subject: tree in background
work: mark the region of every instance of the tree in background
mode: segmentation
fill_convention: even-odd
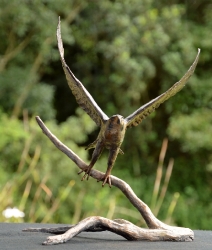
[[[171,157],[176,159],[166,199],[159,214],[163,218],[166,214],[173,193],[179,191],[181,195],[173,216],[173,222],[185,226],[205,229],[211,227],[209,217],[212,205],[208,204],[211,196],[211,173],[212,167],[211,147],[212,135],[211,118],[212,96],[211,49],[212,10],[210,1],[166,1],[162,2],[150,0],[118,1],[18,1],[0,1],[1,18],[0,23],[1,32],[0,49],[0,102],[1,116],[0,125],[2,133],[1,152],[1,182],[3,186],[12,175],[16,176],[24,146],[31,137],[28,159],[23,167],[23,171],[29,169],[29,163],[36,151],[36,145],[42,145],[38,161],[37,175],[31,173],[32,187],[26,207],[26,214],[30,214],[30,203],[35,199],[36,187],[42,184],[42,178],[34,178],[40,174],[50,176],[44,183],[49,189],[43,187],[42,206],[48,200],[51,208],[57,197],[61,197],[61,187],[65,190],[64,184],[74,180],[75,186],[71,191],[81,209],[76,216],[76,205],[72,198],[68,197],[70,207],[64,208],[61,203],[60,208],[51,221],[61,221],[74,216],[83,217],[91,211],[93,204],[101,211],[100,205],[104,204],[106,208],[102,213],[109,213],[111,206],[116,201],[124,207],[124,202],[119,194],[112,194],[106,188],[97,194],[98,199],[93,200],[92,193],[85,192],[87,184],[96,193],[100,184],[80,183],[77,176],[62,176],[61,167],[70,168],[69,164],[59,152],[51,153],[52,149],[31,119],[37,114],[49,122],[57,131],[57,136],[69,140],[72,149],[77,142],[77,149],[86,156],[82,147],[92,141],[98,132],[94,130],[94,123],[82,112],[76,114],[77,104],[67,85],[62,69],[56,44],[56,28],[59,15],[61,18],[66,61],[76,76],[81,80],[100,106],[109,116],[118,113],[126,116],[143,104],[154,98],[166,90],[184,74],[196,55],[197,48],[201,48],[201,56],[195,73],[182,91],[165,103],[139,127],[128,131],[123,146],[124,156],[118,157],[113,173],[126,180],[147,203],[151,200],[151,195],[161,143],[166,136],[170,140],[165,162]],[[15,196],[21,196],[28,185],[26,180]],[[22,120],[27,121],[27,116],[30,124],[28,131],[24,130]],[[105,169],[104,153],[97,168]],[[35,220],[40,221],[46,212],[45,208]],[[206,217],[199,219],[203,209],[205,210]],[[190,215],[190,209],[195,206],[196,210]],[[108,203],[102,200],[107,196]],[[16,199],[10,204],[17,204]]]

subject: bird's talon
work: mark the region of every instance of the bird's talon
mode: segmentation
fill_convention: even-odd
[[[81,181],[85,181],[84,180],[86,176],[86,174],[84,174],[81,180]]]
[[[109,187],[111,188],[111,179],[109,174],[108,176],[107,176],[104,178],[102,179],[104,180],[102,184],[102,187],[104,187],[104,185],[108,182]],[[98,181],[100,181],[99,179]]]
[[[78,176],[79,175],[83,172],[85,171],[81,170],[78,172]]]
[[[79,171],[78,174],[81,174],[82,172],[86,172],[85,173],[82,177],[81,181],[84,181],[86,178],[88,180],[90,176],[91,169],[89,168],[87,168],[87,169]]]

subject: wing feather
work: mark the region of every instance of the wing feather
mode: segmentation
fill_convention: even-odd
[[[95,123],[99,126],[107,120],[109,119],[108,117],[101,109],[97,104],[93,98],[83,85],[74,75],[66,63],[64,57],[64,51],[63,44],[61,36],[60,19],[59,20],[59,21],[57,29],[57,35],[58,47],[62,64],[66,77],[68,84],[72,92],[75,97],[77,102],[84,111],[93,119]]]
[[[130,115],[125,119],[127,122],[127,128],[134,126],[136,126],[147,116],[152,113],[155,109],[159,107],[160,103],[161,104],[173,96],[183,88],[191,76],[193,74],[199,59],[200,49],[198,49],[198,52],[196,57],[192,65],[183,77],[169,89],[165,92],[156,98],[152,100],[146,104],[140,107],[140,108]]]

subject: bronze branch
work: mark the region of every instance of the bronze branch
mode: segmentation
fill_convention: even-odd
[[[32,228],[24,229],[24,231],[31,232],[42,232],[56,234],[56,235],[47,237],[47,240],[42,244],[46,245],[50,245],[64,243],[80,233],[84,231],[94,232],[107,230],[122,236],[128,240],[134,241],[132,240],[167,241],[192,241],[194,238],[194,234],[192,230],[188,228],[170,226],[162,222],[155,217],[148,206],[144,202],[139,199],[128,184],[122,180],[116,177],[111,175],[111,185],[117,187],[126,197],[134,207],[138,210],[148,226],[148,229],[144,229],[137,226],[128,221],[121,219],[110,220],[99,216],[94,216],[86,218],[75,225],[71,225],[70,227],[46,228]],[[54,135],[51,132],[45,125],[38,115],[36,118],[37,122],[45,135],[49,138],[54,145],[71,159],[81,170],[85,170],[88,166],[81,158],[65,145]],[[90,176],[97,180],[102,180],[105,174],[101,172],[91,168]]]

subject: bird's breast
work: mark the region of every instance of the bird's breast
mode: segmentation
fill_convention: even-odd
[[[124,138],[125,133],[125,129],[123,125],[123,124],[112,121],[109,121],[105,129],[104,136],[106,147],[109,147],[113,145],[120,146]]]

